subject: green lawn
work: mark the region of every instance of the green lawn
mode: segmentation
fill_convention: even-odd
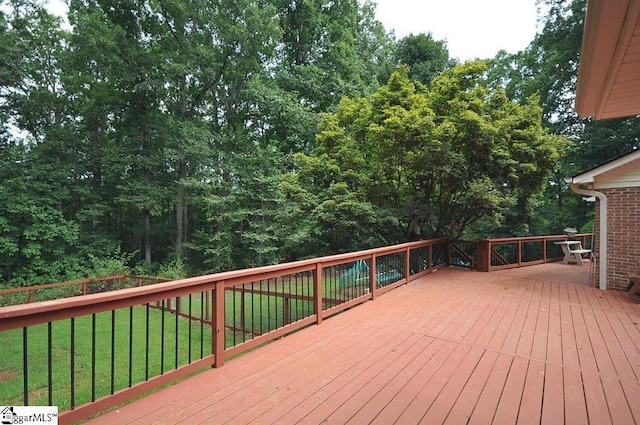
[[[95,314],[95,372],[92,367],[92,336],[93,320],[91,315],[75,318],[75,406],[91,401],[92,395],[92,375],[95,373],[95,386],[96,398],[110,394],[111,388],[112,348],[112,322],[115,328],[113,359],[114,369],[113,378],[115,391],[129,386],[129,374],[133,384],[144,381],[148,370],[148,377],[160,375],[162,362],[165,372],[176,367],[176,320],[174,314],[164,313],[164,356],[162,352],[163,340],[161,331],[163,314],[159,309],[149,308],[149,352],[147,361],[147,309],[142,306],[132,308],[132,318],[129,309],[117,310],[114,323],[111,312]],[[53,402],[61,411],[71,408],[71,319],[52,323],[52,343],[51,347]],[[2,332],[3,354],[0,358],[0,405],[23,405],[23,329]],[[48,325],[28,327],[28,357],[29,405],[49,405],[47,384],[48,368]],[[191,321],[191,344],[189,344],[189,320],[180,317],[177,322],[178,337],[177,366],[187,365],[190,345],[192,361],[201,357],[201,351],[205,356],[211,353],[211,332],[208,326],[201,327],[199,321]],[[130,318],[133,323],[131,335],[134,344],[130,344]]]

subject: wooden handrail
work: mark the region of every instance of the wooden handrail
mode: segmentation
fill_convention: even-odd
[[[225,287],[265,279],[327,267],[373,256],[379,256],[403,251],[414,248],[446,242],[446,238],[440,238],[371,249],[355,252],[298,261],[289,263],[237,270],[137,287],[48,301],[43,301],[26,304],[0,307],[0,331],[111,310],[143,304],[154,301],[187,295],[191,293],[215,289],[217,285],[223,282]]]

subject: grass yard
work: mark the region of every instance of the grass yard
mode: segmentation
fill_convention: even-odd
[[[92,376],[95,376],[95,398],[111,394],[113,365],[113,387],[115,391],[128,387],[130,378],[132,384],[144,381],[147,375],[151,377],[159,375],[163,366],[165,372],[176,367],[176,328],[178,345],[177,356],[177,366],[188,364],[190,350],[192,360],[211,354],[211,331],[209,326],[201,326],[199,321],[192,321],[191,327],[187,318],[179,318],[176,325],[176,315],[153,308],[149,309],[148,342],[149,350],[147,356],[147,310],[143,305],[131,309],[117,310],[113,321],[111,312],[95,314],[95,345],[92,338],[94,325],[92,315],[75,318],[75,367],[74,386],[76,407],[92,400]],[[52,404],[58,406],[61,411],[71,409],[71,319],[51,324]],[[0,405],[23,405],[23,329],[2,332],[3,354],[0,358]],[[28,363],[29,405],[48,405],[48,325],[28,327],[27,349]],[[95,372],[92,366],[92,349],[95,346]],[[115,331],[114,343],[112,351],[112,325]],[[164,339],[161,329],[164,315]],[[191,340],[189,343],[189,328],[191,328]]]

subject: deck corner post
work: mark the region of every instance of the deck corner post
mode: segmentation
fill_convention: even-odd
[[[490,240],[482,240],[477,242],[477,259],[478,271],[485,272],[489,272],[490,268],[491,260],[490,262],[491,254]]]

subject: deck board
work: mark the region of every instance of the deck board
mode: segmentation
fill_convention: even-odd
[[[529,361],[527,373],[523,390],[522,399],[519,407],[517,425],[530,425],[539,424],[541,416],[544,387],[545,371],[545,367],[544,363],[533,361]]]
[[[565,416],[564,415],[565,408],[564,397],[563,372],[562,367],[556,364],[547,364],[544,373],[544,384],[542,402],[542,419],[540,422],[542,425],[551,424],[551,425],[564,423]],[[571,412],[569,417],[574,418]]]
[[[631,424],[640,422],[640,306],[626,299],[621,291],[601,291],[590,286],[589,266],[551,264],[490,273],[445,269],[419,279],[364,304],[227,362],[223,368],[209,370],[88,421],[92,424],[132,423],[138,425],[155,423],[299,424],[490,424]]]
[[[562,371],[563,375],[564,388],[563,386],[565,411],[564,418],[570,418],[573,424],[589,424],[585,395],[583,385],[582,374],[578,368],[567,367]],[[562,422],[554,421],[552,416],[546,420],[550,424]]]

